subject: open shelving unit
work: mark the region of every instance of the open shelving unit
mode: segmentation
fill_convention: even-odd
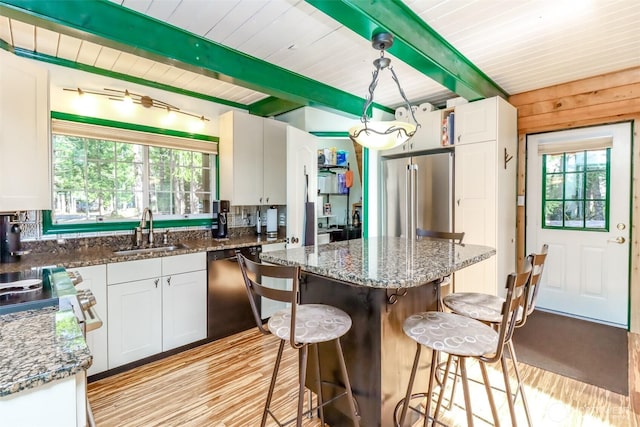
[[[346,206],[349,207],[349,189],[345,184],[346,192],[330,191],[322,192],[319,185],[318,190],[318,196],[322,196],[323,200],[323,215],[318,215],[318,219],[324,219],[326,222],[326,228],[328,229],[330,225],[330,219],[338,216],[334,214],[324,214],[324,203],[330,203],[332,197],[346,197]],[[350,167],[348,163],[346,166],[332,165],[318,165],[318,176],[336,175],[339,171],[348,171]],[[347,221],[348,223],[348,216]]]

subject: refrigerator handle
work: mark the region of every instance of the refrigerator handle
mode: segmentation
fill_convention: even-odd
[[[417,209],[418,181],[417,177],[418,171],[418,164],[409,164],[407,172],[408,179],[407,192],[407,198],[409,207],[408,212],[406,238],[412,241],[416,239],[417,221]]]
[[[411,196],[411,170],[412,164],[408,164],[405,173],[405,222],[405,230],[401,230],[401,234],[403,231],[405,234],[405,238],[409,239],[409,231],[411,227],[411,220],[413,209],[413,202]]]

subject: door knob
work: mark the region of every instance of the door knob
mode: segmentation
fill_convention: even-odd
[[[624,244],[625,242],[626,241],[624,237],[619,236],[614,239],[610,239],[606,241],[609,242],[611,242],[620,244]]]

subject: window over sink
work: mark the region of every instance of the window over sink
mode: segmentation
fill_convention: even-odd
[[[62,113],[52,113],[52,138],[53,210],[44,214],[44,233],[55,233],[131,229],[140,219],[143,209],[148,207],[153,211],[156,224],[162,226],[207,225],[211,223],[211,200],[217,198],[216,184],[217,138],[169,131],[124,123],[69,115]]]

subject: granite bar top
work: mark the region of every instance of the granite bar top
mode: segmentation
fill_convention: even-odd
[[[224,239],[202,238],[171,241],[172,246],[178,243],[186,247],[169,251],[162,251],[136,254],[118,255],[113,252],[117,247],[93,246],[88,238],[86,245],[69,249],[62,247],[57,250],[46,253],[34,253],[22,256],[20,262],[0,264],[0,273],[27,270],[34,267],[57,266],[68,268],[75,268],[110,263],[184,254],[261,245],[284,242],[284,237],[269,238],[252,235],[246,235]]]
[[[92,362],[92,358],[74,314],[71,310],[42,309],[9,314],[0,316],[0,396],[5,396],[42,385],[55,380],[66,378],[89,368]]]
[[[271,252],[261,254],[261,259],[271,263],[292,266],[300,266],[303,271],[354,285],[378,288],[404,288],[420,286],[495,255],[495,249],[485,246],[466,244],[457,244],[447,241],[419,239],[412,242],[404,238],[390,237],[377,237],[336,242],[323,245],[311,246]]]

